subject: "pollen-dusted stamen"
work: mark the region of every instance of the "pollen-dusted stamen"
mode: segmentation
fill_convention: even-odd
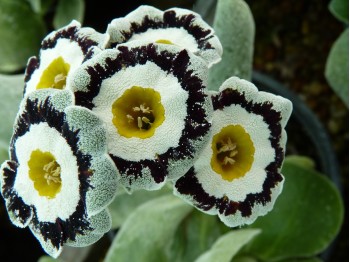
[[[36,89],[51,88],[60,89],[64,89],[66,86],[66,79],[70,69],[70,65],[64,61],[65,60],[61,57],[57,57],[59,58],[54,59],[46,68],[43,72],[39,82],[36,87]]]
[[[153,122],[153,121],[150,120],[150,118],[154,119],[154,117],[152,113],[151,112],[153,111],[148,108],[150,107],[146,107],[145,104],[141,104],[138,108],[138,106],[132,108],[133,112],[135,112],[134,117],[128,113],[126,116],[129,124],[132,125],[135,116],[136,118],[137,116],[137,127],[140,129],[148,130]],[[148,117],[147,117],[144,115],[148,115]]]
[[[61,188],[61,166],[57,162],[54,156],[49,152],[43,152],[38,149],[33,151],[32,152],[30,158],[28,162],[29,171],[29,175],[30,179],[34,182],[34,187],[38,192],[40,196],[44,196],[50,198],[55,198],[56,194],[60,192]]]
[[[225,156],[223,162],[224,165],[230,164],[233,165],[236,161],[232,158]]]
[[[133,107],[132,110],[136,113],[138,113],[137,120],[137,125],[139,129],[143,129],[148,130],[153,122],[149,119],[154,117],[152,113],[152,110],[143,103],[139,106]],[[133,123],[134,117],[129,114],[126,115],[129,124]],[[147,115],[148,117],[144,116]]]
[[[141,129],[142,129],[143,124],[141,118],[142,117],[139,117],[137,118],[138,122],[138,128]]]
[[[133,107],[133,111],[136,112],[137,112],[141,111],[140,107]]]
[[[62,86],[64,88],[66,84],[66,78],[67,78],[65,74],[61,73],[57,75],[56,75],[54,79],[53,89],[56,86]]]
[[[230,155],[229,155],[231,158],[238,154],[238,151],[234,150],[233,149],[230,153]]]
[[[222,142],[217,145],[218,150],[217,155],[218,153],[218,159],[220,154],[222,159],[222,156],[224,156],[222,162],[225,165],[229,164],[232,165],[236,162],[234,159],[234,158],[238,153],[237,149],[237,144],[232,142],[230,137],[228,137],[227,142]]]
[[[128,122],[129,123],[130,123],[134,121],[134,118],[129,114],[126,115]]]
[[[44,177],[47,181],[47,183],[49,186],[51,182],[56,183],[61,183],[60,175],[61,171],[61,169],[58,165],[56,161],[52,161],[45,165],[44,165],[43,169],[46,173],[45,172]]]
[[[161,103],[161,98],[158,92],[151,88],[146,88],[134,86],[125,91],[122,96],[117,99],[112,105],[113,121],[114,126],[117,128],[119,134],[125,137],[131,138],[129,137],[149,138],[154,134],[155,130],[164,120],[164,109]]]
[[[151,124],[151,121],[146,117],[142,117],[142,119],[141,117],[142,121],[146,123],[147,124]]]
[[[141,104],[139,107],[133,107],[133,110],[136,112],[141,112],[146,114],[147,112],[148,114],[152,112],[152,110],[149,110],[151,109],[144,104],[146,103]]]
[[[231,181],[236,178],[244,176],[250,169],[253,162],[255,149],[248,133],[244,130],[242,126],[238,125],[229,125],[224,127],[220,132],[213,136],[212,143],[212,148],[213,154],[211,160],[211,164],[212,168],[215,172],[219,174],[226,180]]]

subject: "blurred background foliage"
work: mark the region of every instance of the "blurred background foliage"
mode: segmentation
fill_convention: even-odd
[[[327,59],[326,67],[325,72],[327,80],[330,85],[337,94],[343,101],[348,107],[349,90],[348,86],[349,76],[349,30],[350,29],[346,28],[337,39],[333,45]],[[332,0],[329,5],[329,9],[334,16],[348,26],[349,14],[349,1],[339,0]]]
[[[192,9],[202,14],[207,21],[213,25],[224,47],[223,61],[212,68],[209,81],[210,89],[216,89],[225,78],[235,75],[248,79],[252,76],[251,67],[276,79],[299,96],[322,122],[331,137],[332,145],[340,162],[341,178],[344,196],[348,195],[348,60],[349,37],[348,28],[348,1],[342,0],[323,1],[317,0],[291,2],[285,0],[277,2],[247,0],[247,4],[241,0],[220,0],[216,10],[216,1],[203,0],[145,1],[130,1],[121,5],[120,1],[48,0],[0,0],[0,92],[1,102],[0,117],[2,121],[0,128],[0,162],[8,158],[7,150],[12,130],[12,126],[23,91],[23,74],[28,58],[39,53],[40,42],[48,33],[65,25],[74,19],[101,32],[105,31],[108,23],[113,19],[125,15],[143,3],[166,9],[174,6]],[[105,256],[105,261],[139,261],[210,261],[277,261],[346,261],[348,250],[348,209],[344,215],[343,200],[348,207],[347,198],[342,198],[341,192],[325,174],[321,174],[320,164],[312,154],[313,147],[297,126],[293,130],[298,134],[290,134],[288,156],[282,169],[286,179],[284,191],[277,201],[274,210],[264,217],[259,218],[252,226],[232,230],[226,227],[215,217],[202,214],[171,195],[169,188],[154,192],[139,191],[130,196],[123,192],[111,206],[113,221],[113,231],[94,246],[86,249],[66,249],[60,261],[98,261]],[[24,258],[28,261],[36,261],[43,252],[28,230],[17,229],[10,224],[2,201],[0,211],[0,236],[3,240],[1,261],[16,261]],[[49,258],[42,257],[40,261],[53,261]],[[338,241],[331,244],[339,233]],[[295,145],[300,142],[304,147]]]

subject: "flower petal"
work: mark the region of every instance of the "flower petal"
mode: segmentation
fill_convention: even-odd
[[[51,257],[56,258],[61,254],[63,246],[59,243],[56,245],[52,242],[53,238],[51,234],[51,238],[44,236],[39,228],[35,227],[31,224],[30,223],[29,227],[33,234],[37,239],[40,243],[45,252],[51,256]],[[61,239],[58,234],[57,238],[56,236],[56,240],[58,238],[59,241],[61,241]]]
[[[35,57],[31,57],[28,62],[25,75],[25,88],[24,93],[25,95],[38,89],[45,88],[70,88],[65,86],[72,73],[82,64],[84,60],[88,59],[95,53],[91,49],[92,47],[97,46],[101,48],[105,47],[109,40],[109,35],[105,34],[101,34],[90,28],[81,28],[80,22],[72,21],[69,25],[51,33],[42,41],[39,59]],[[64,79],[61,78],[62,84],[55,86],[55,76],[63,74]],[[58,82],[60,78],[56,78]],[[67,78],[67,81],[63,80]]]
[[[126,188],[142,188],[153,190],[161,187],[165,182],[166,178],[175,179],[185,173],[192,164],[200,148],[204,145],[210,125],[211,105],[210,100],[205,92],[207,66],[203,61],[185,50],[175,46],[151,44],[147,44],[134,41],[126,45],[121,45],[115,50],[107,50],[103,51],[87,62],[76,72],[71,85],[75,94],[77,104],[89,108],[104,121],[107,131],[108,151],[122,176],[121,180]],[[117,112],[126,113],[113,113],[115,103],[119,103]]]
[[[263,92],[259,92],[253,84],[237,78],[230,78],[223,83],[218,93],[212,96],[214,110],[211,141],[202,152],[199,158],[187,174],[176,181],[174,188],[174,193],[204,212],[211,214],[218,214],[221,220],[227,225],[233,227],[254,222],[257,217],[265,214],[272,209],[273,205],[283,186],[283,177],[280,173],[285,151],[286,134],[284,128],[292,110],[292,106],[289,100]]]
[[[14,223],[24,227],[28,225],[42,245],[46,252],[52,256],[57,257],[61,251],[63,245],[68,241],[74,242],[78,235],[97,235],[93,237],[96,241],[110,226],[110,222],[102,222],[108,220],[104,209],[114,198],[118,177],[116,168],[107,153],[106,136],[103,124],[94,114],[85,108],[73,106],[74,99],[71,91],[65,90],[44,89],[30,93],[21,103],[14,128],[14,134],[11,141],[11,160],[6,162],[2,166],[3,177],[2,182],[2,192],[7,204],[8,211]],[[101,185],[96,182],[105,179],[106,184]],[[100,219],[102,224],[98,224],[96,219]],[[97,197],[105,193],[102,197]]]
[[[99,158],[95,157],[91,162],[91,168],[95,171],[95,175],[91,177],[89,182],[93,190],[88,190],[86,197],[86,207],[88,215],[94,215],[102,211],[100,210],[107,206],[112,202],[116,195],[117,186],[119,185],[119,174],[115,167],[114,163],[111,159],[104,157]]]
[[[17,194],[15,190],[13,190],[13,186],[16,176],[17,168],[18,166],[16,162],[12,161],[5,161],[2,165],[0,170],[2,174],[2,194],[5,200],[6,207],[8,211],[9,217],[14,225],[24,228],[29,224],[32,218],[32,208],[24,203],[22,198]]]
[[[80,235],[82,234],[76,235],[75,241],[69,241],[66,243],[68,246],[77,247],[83,247],[88,246],[96,242],[107,232],[111,229],[111,217],[108,211],[108,210],[105,209],[96,215],[91,217],[90,220],[90,225],[94,230],[91,232],[87,232],[86,234]]]
[[[79,147],[83,153],[91,155],[92,157],[90,161],[90,169],[94,170],[94,174],[90,178],[89,183],[93,190],[88,190],[86,197],[86,206],[88,215],[92,216],[100,212],[112,201],[116,193],[116,189],[118,185],[119,175],[113,163],[107,153],[106,135],[105,130],[103,127],[103,122],[96,116],[92,114],[90,110],[81,107],[71,106],[65,110],[67,123],[72,129],[78,131],[79,143],[78,141]]]
[[[187,49],[204,59],[210,66],[220,61],[222,53],[222,47],[218,38],[214,35],[214,31],[198,14],[186,9],[177,8],[173,8],[163,11],[150,6],[141,6],[126,16],[126,17],[114,19],[109,25],[107,31],[111,36],[111,46],[114,47],[119,44],[135,40],[141,40],[153,43],[157,42],[177,45]]]

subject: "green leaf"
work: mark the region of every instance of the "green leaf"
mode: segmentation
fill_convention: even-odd
[[[55,2],[55,0],[41,0],[41,12],[40,10],[41,15],[45,15],[51,8],[52,10],[53,5]]]
[[[0,166],[4,161],[9,159],[9,144],[4,142],[0,140]]]
[[[299,166],[303,168],[310,169],[314,170],[315,168],[315,162],[310,158],[305,156],[295,155],[289,155],[288,158],[288,163],[291,163]]]
[[[219,237],[224,233],[228,232],[231,228],[226,227],[218,218],[217,216],[213,216],[205,214],[195,209],[182,221],[178,228],[175,235],[170,244],[167,248],[168,261],[176,262],[189,261],[193,261],[201,254],[210,248],[215,241]]]
[[[322,262],[322,260],[316,257],[311,257],[309,258],[295,258],[279,261],[280,262]]]
[[[38,262],[55,262],[59,261],[58,259],[54,259],[54,258],[47,256],[43,256],[39,258]]]
[[[78,20],[81,24],[83,21],[84,14],[85,8],[85,2],[82,0],[59,0],[58,4],[54,18],[53,23],[55,29],[58,29],[68,24],[73,20]]]
[[[329,84],[337,94],[348,107],[349,103],[348,101],[349,97],[349,31],[347,28],[339,37],[333,45],[327,60],[325,74]]]
[[[32,10],[36,13],[40,13],[41,9],[41,0],[27,0],[31,6]]]
[[[36,13],[40,14],[42,16],[46,14],[49,8],[51,8],[51,7],[54,2],[54,0],[27,0],[30,4],[33,11]]]
[[[131,213],[139,206],[144,203],[153,199],[170,193],[171,191],[169,187],[165,186],[161,190],[151,191],[140,190],[136,191],[131,194],[124,193],[116,197],[114,201],[109,205],[109,209],[111,214],[112,220],[112,228],[116,228],[120,227]]]
[[[37,54],[39,50],[41,41],[46,31],[44,23],[40,16],[33,11],[27,1],[0,0],[0,58],[1,56],[0,65],[0,72],[13,72],[24,68],[29,57]]]
[[[241,256],[233,258],[232,262],[257,262],[259,261],[255,259],[255,258],[247,256]]]
[[[349,15],[349,1],[347,0],[332,0],[329,4],[329,9],[332,14],[338,19],[343,22],[348,23]]]
[[[165,247],[173,237],[178,226],[182,220],[193,208],[180,199],[172,195],[168,195],[147,202],[136,209],[127,219],[121,228],[113,242],[106,256],[105,262],[128,261],[141,261],[145,262],[152,261],[166,261]]]
[[[253,52],[254,44],[255,26],[252,14],[247,4],[242,0],[219,0],[217,4],[213,27],[223,46],[223,52],[222,61],[212,67],[209,73],[209,89],[213,90],[217,90],[224,81],[231,76],[235,76],[249,80],[251,79]]]
[[[344,210],[341,197],[339,192],[326,176],[320,174],[308,168],[303,167],[286,158],[282,172],[285,177],[285,181],[284,188],[281,195],[278,199],[273,210],[265,216],[258,219],[250,228],[260,228],[263,232],[258,236],[244,248],[244,254],[252,255],[264,261],[273,261],[290,258],[301,257],[310,257],[316,255],[325,250],[338,233],[342,223]]]
[[[220,262],[230,262],[231,260],[242,247],[250,241],[257,235],[260,233],[260,229],[242,229],[238,230],[234,230],[220,237],[208,251],[203,254],[197,259],[194,261],[199,262],[209,262],[213,261]]]
[[[6,159],[8,159],[8,148],[10,140],[13,130],[13,126],[17,112],[18,112],[20,102],[22,98],[23,89],[24,85],[24,75],[0,75],[0,96],[2,99],[1,104],[0,117],[1,121],[0,130],[0,162],[2,162]]]

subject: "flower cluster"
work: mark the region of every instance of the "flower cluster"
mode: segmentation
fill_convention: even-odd
[[[39,57],[30,58],[26,69],[24,95],[18,112],[10,145],[10,159],[1,165],[1,189],[11,221],[17,226],[30,228],[48,254],[54,257],[59,256],[63,245],[86,246],[95,242],[112,227],[107,205],[113,200],[120,185],[131,193],[137,189],[158,190],[167,182],[172,183],[175,194],[205,213],[216,215],[229,227],[252,223],[258,216],[266,214],[272,207],[283,186],[283,177],[280,172],[285,152],[286,135],[284,128],[291,113],[291,103],[284,98],[263,92],[259,92],[253,84],[235,77],[226,80],[217,92],[208,92],[207,87],[208,68],[221,60],[222,47],[212,28],[205,23],[198,14],[184,9],[175,8],[163,11],[147,6],[142,6],[125,17],[113,20],[108,26],[106,33],[102,34],[90,28],[85,28],[75,21],[63,28],[48,35],[42,42]]]

